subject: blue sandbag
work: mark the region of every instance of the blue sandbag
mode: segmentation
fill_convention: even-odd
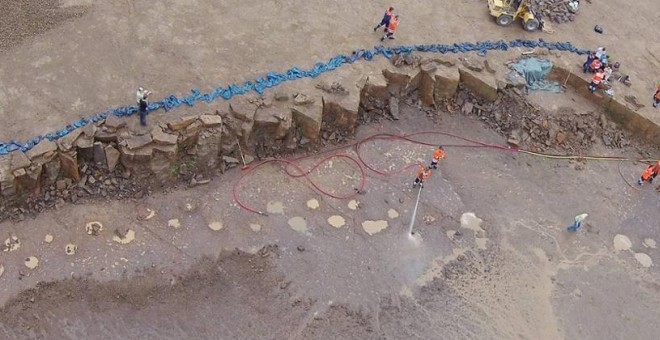
[[[403,45],[389,47],[377,46],[372,49],[362,49],[354,51],[350,56],[339,54],[323,62],[316,63],[313,67],[307,70],[303,70],[297,67],[293,67],[283,73],[275,72],[268,72],[265,78],[260,77],[252,81],[246,81],[243,85],[231,84],[227,87],[218,86],[209,93],[201,93],[197,88],[193,88],[190,95],[179,97],[173,95],[167,96],[158,101],[151,103],[148,107],[148,111],[163,109],[167,111],[185,104],[191,106],[197,101],[211,102],[220,97],[227,101],[236,95],[241,95],[251,91],[261,94],[267,88],[275,87],[283,82],[306,77],[316,77],[322,73],[333,70],[345,64],[350,64],[362,59],[369,61],[379,54],[389,59],[395,54],[409,53],[413,51],[439,53],[462,53],[476,51],[481,55],[485,55],[489,50],[500,50],[505,51],[509,48],[520,47],[532,48],[541,47],[551,50],[567,51],[581,55],[587,54],[590,50],[578,49],[569,42],[549,42],[542,39],[534,40],[515,39],[507,42],[503,40],[495,41],[469,42],[455,43],[451,45],[439,44]],[[62,129],[28,139],[25,143],[15,140],[0,143],[0,155],[5,155],[16,150],[28,151],[45,138],[51,140],[56,140],[65,136],[74,130],[105,119],[110,115],[124,117],[132,115],[139,111],[136,105],[113,108],[101,113],[96,113],[89,118],[82,118],[68,125]]]

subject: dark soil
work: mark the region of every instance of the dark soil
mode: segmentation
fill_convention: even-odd
[[[30,38],[44,33],[70,20],[80,17],[86,13],[88,9],[87,7],[77,6],[66,8],[60,8],[60,1],[56,0],[1,0],[0,5],[0,52],[4,52]]]

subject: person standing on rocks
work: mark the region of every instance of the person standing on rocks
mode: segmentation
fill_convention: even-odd
[[[147,125],[146,116],[147,116],[148,102],[147,98],[151,93],[151,91],[146,90],[142,87],[139,87],[136,94],[136,100],[140,117],[140,123],[143,127]]]
[[[437,166],[440,159],[444,159],[445,156],[445,152],[442,146],[438,146],[436,150],[434,151],[432,159],[430,166],[433,169],[437,169]]]
[[[381,38],[381,41],[383,41],[387,38],[390,39],[394,39],[394,33],[397,28],[399,20],[399,16],[397,15],[393,17],[392,17],[386,30],[386,34]]]
[[[581,214],[575,217],[574,222],[574,223],[566,228],[569,231],[576,231],[582,226],[582,222],[588,217],[588,214],[584,213],[585,214]]]
[[[386,32],[393,14],[394,9],[393,7],[389,7],[386,11],[380,23],[375,27],[374,28],[374,32],[376,32],[380,27],[384,27]]]
[[[413,189],[417,187],[419,185],[421,189],[423,186],[423,182],[429,178],[431,174],[431,170],[426,166],[420,166],[419,170],[418,171],[417,176],[414,181],[412,187]]]

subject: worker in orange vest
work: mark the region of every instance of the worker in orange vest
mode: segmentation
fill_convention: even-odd
[[[437,169],[437,165],[440,159],[443,159],[445,156],[445,152],[442,146],[438,146],[436,150],[434,151],[432,160],[430,166],[433,169]]]
[[[647,182],[652,183],[655,178],[660,172],[660,162],[659,160],[656,164],[652,165],[648,165],[642,174],[638,182],[639,185],[643,185],[644,182]]]
[[[605,75],[603,70],[602,69],[598,69],[598,71],[593,75],[592,80],[588,87],[591,92],[595,92],[597,89],[599,85],[603,80]]]
[[[423,182],[431,176],[431,170],[426,166],[420,166],[419,170],[418,171],[417,176],[414,181],[412,187],[416,188],[419,184],[420,188],[423,187]]]
[[[589,66],[590,70],[592,73],[596,72],[601,68],[602,64],[601,60],[596,56],[593,60]]]
[[[654,95],[653,100],[653,107],[656,108],[660,103],[660,82],[657,87],[657,89]]]
[[[394,33],[397,28],[399,20],[399,15],[395,15],[395,16],[391,18],[385,35],[381,38],[381,42],[385,40],[385,38],[391,39],[394,39]]]
[[[375,27],[374,28],[374,32],[375,32],[381,27],[385,27],[385,32],[387,32],[387,29],[390,23],[391,19],[393,15],[394,8],[393,7],[389,7],[386,11],[380,23]]]

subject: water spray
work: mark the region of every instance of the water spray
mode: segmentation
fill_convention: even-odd
[[[413,211],[411,220],[408,231],[408,236],[411,237],[414,235],[413,228],[416,217],[418,207],[423,187],[423,183],[420,183],[420,188],[418,192],[417,198]]]

